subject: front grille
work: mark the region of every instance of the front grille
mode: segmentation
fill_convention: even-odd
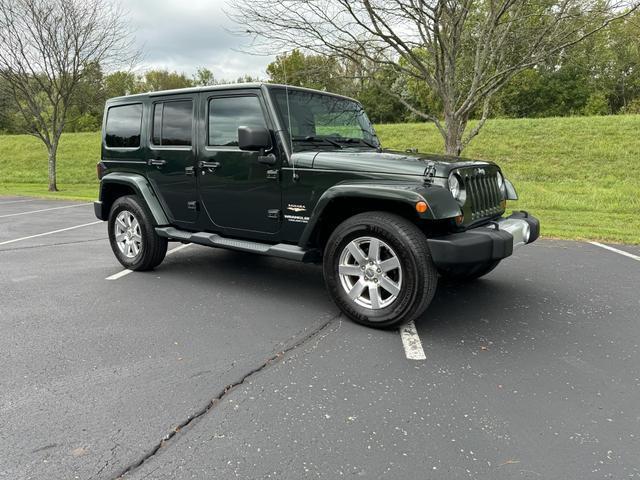
[[[499,189],[497,177],[497,172],[482,168],[474,168],[460,171],[467,194],[467,203],[470,207],[472,220],[490,217],[502,213],[503,209],[501,205],[502,196]]]

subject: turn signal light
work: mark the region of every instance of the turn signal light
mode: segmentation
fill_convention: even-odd
[[[428,206],[426,202],[422,201],[420,201],[416,203],[415,207],[417,212],[420,213],[424,213],[428,210]]]
[[[101,180],[104,175],[107,168],[105,164],[101,162],[98,162],[96,166],[98,180]]]

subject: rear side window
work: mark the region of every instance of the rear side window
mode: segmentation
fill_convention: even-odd
[[[142,118],[142,104],[130,104],[132,105],[115,106],[108,109],[105,131],[105,136],[106,146],[112,148],[136,148],[140,146],[140,141]]]
[[[238,146],[238,126],[257,127],[266,127],[265,121],[258,97],[254,96],[246,96],[244,97],[232,97],[214,98],[209,101],[208,145],[213,146]]]
[[[191,146],[192,140],[192,100],[185,100],[183,101],[173,101],[160,103],[156,103],[154,107],[152,137],[152,141],[154,145],[165,146]]]

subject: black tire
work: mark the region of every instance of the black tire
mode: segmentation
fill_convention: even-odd
[[[368,212],[348,218],[336,228],[328,240],[324,253],[323,269],[326,286],[331,296],[340,309],[351,319],[366,326],[378,328],[392,328],[413,320],[424,312],[434,297],[438,279],[437,270],[432,260],[425,235],[418,227],[403,217],[385,212]],[[387,273],[379,273],[378,277],[368,278],[364,273],[348,277],[340,277],[339,270],[341,256],[348,255],[348,247],[353,242],[359,242],[363,239],[370,238],[384,242],[385,246],[379,247],[390,256],[394,256],[402,269],[389,271],[389,275],[398,275],[400,287],[395,300],[384,306],[380,303],[377,309],[373,309],[373,300],[369,308],[358,303],[366,300],[361,298],[354,300],[348,295],[347,288],[351,285],[342,283],[357,279],[368,284],[367,291],[371,293],[371,282],[375,281],[382,295],[390,295],[386,301],[390,301],[391,294],[381,289]],[[374,274],[383,270],[373,268],[370,272],[367,267],[366,274]],[[357,265],[353,263],[350,267],[363,269],[364,260]],[[372,252],[367,250],[366,257]],[[377,257],[382,258],[380,253]]]
[[[459,282],[469,282],[480,278],[488,274],[496,268],[499,264],[501,260],[469,266],[459,267],[452,267],[452,268],[440,271],[441,276],[448,280]]]
[[[110,211],[108,222],[108,234],[111,247],[117,259],[125,268],[136,271],[152,270],[162,262],[166,255],[168,242],[166,238],[159,237],[155,232],[151,216],[136,195],[119,197],[113,204]],[[127,256],[126,246],[125,252],[121,251],[116,238],[116,232],[118,228],[116,224],[119,215],[124,212],[124,216],[129,212],[135,219],[139,226],[139,235],[140,239],[138,251],[132,256]]]

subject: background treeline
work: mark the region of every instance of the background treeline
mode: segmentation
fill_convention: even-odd
[[[244,76],[232,81],[217,81],[210,70],[203,68],[190,77],[183,73],[173,72],[166,70],[150,70],[143,74],[139,74],[129,71],[118,71],[106,74],[98,64],[93,64],[74,93],[77,98],[71,101],[65,131],[70,132],[96,131],[100,129],[105,101],[109,98],[119,96],[145,92],[209,85],[221,83],[249,82],[258,80],[248,76]],[[22,133],[25,129],[23,123],[24,119],[8,100],[0,97],[0,133]]]
[[[492,106],[491,117],[522,118],[640,113],[640,12],[587,39],[570,49],[561,52],[548,62],[528,69],[513,78],[506,87],[497,94]],[[363,73],[369,70],[365,66],[347,63],[335,58],[294,50],[279,57],[267,67],[266,78],[261,79],[244,76],[231,82],[246,82],[261,80],[296,85],[335,92],[357,98],[363,103],[371,119],[377,123],[393,123],[419,120],[389,91],[400,92],[403,97],[421,110],[435,113],[441,111],[440,100],[422,84],[403,77],[390,69],[379,69],[373,78]],[[135,93],[230,82],[216,79],[213,72],[206,68],[201,68],[192,76],[165,70],[151,70],[141,74],[128,71],[105,72],[96,63],[75,93],[79,101],[72,102],[65,131],[94,131],[100,129],[104,103],[107,98]],[[23,131],[21,117],[6,99],[0,97],[0,133],[15,133]]]
[[[561,51],[547,62],[528,69],[517,75],[494,98],[491,117],[514,118],[529,118],[640,113],[640,13],[636,12],[627,18],[588,38],[569,49]],[[294,51],[288,55],[280,57],[266,69],[270,80],[337,92],[357,98],[362,102],[373,121],[377,123],[392,123],[421,120],[403,106],[389,91],[400,92],[402,97],[420,110],[438,115],[442,110],[439,98],[424,86],[397,74],[391,69],[378,71],[375,78],[366,78],[359,73],[363,68],[330,58]]]

